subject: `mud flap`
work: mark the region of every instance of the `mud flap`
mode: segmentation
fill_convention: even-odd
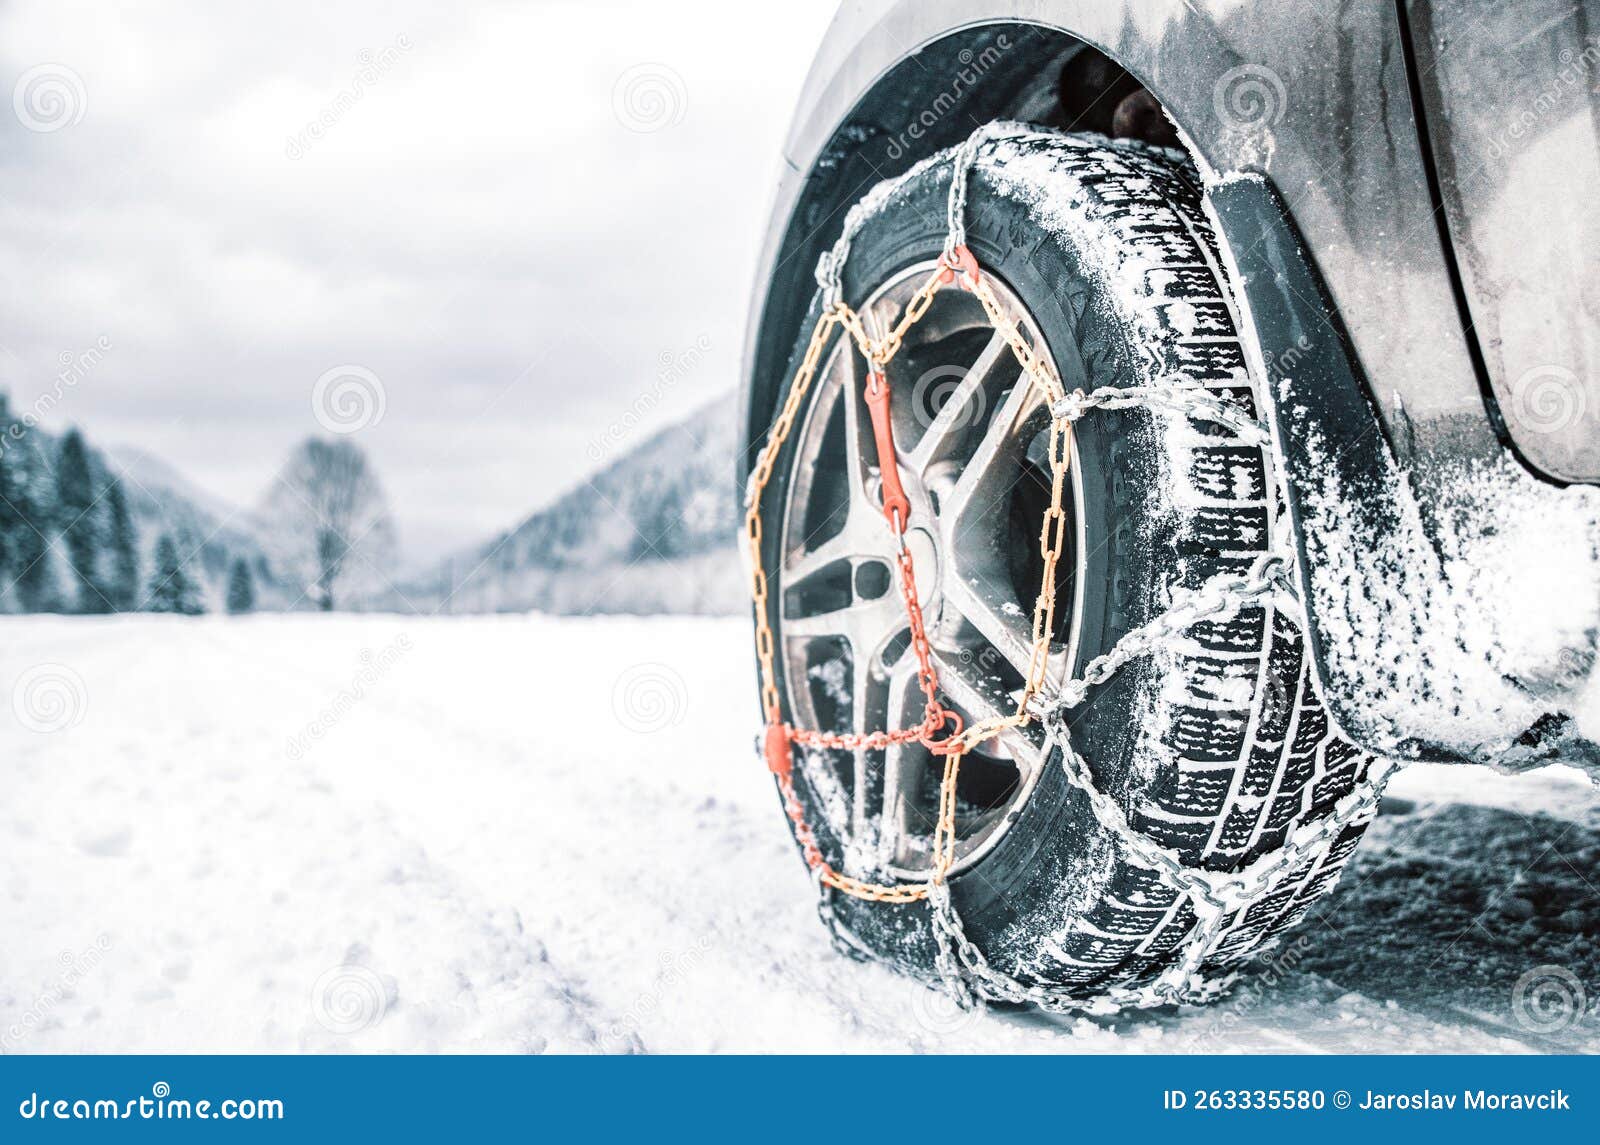
[[[1395,494],[1402,477],[1342,322],[1277,190],[1259,175],[1232,175],[1207,189],[1207,206],[1226,241],[1224,253],[1248,311],[1245,329],[1252,332],[1263,360],[1251,364],[1265,380],[1268,418],[1284,473],[1289,510],[1295,526],[1301,596],[1307,615],[1308,638],[1325,706],[1347,735],[1364,749],[1384,755],[1459,760],[1467,757],[1389,719],[1375,721],[1368,693],[1379,675],[1350,641],[1330,635],[1328,619],[1363,606],[1348,597],[1364,592],[1354,578],[1319,578],[1311,575],[1328,554],[1317,551],[1337,537],[1361,536],[1385,550],[1405,548]],[[1337,504],[1322,494],[1337,489]]]

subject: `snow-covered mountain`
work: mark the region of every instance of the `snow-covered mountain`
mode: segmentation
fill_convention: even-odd
[[[129,505],[139,532],[141,567],[147,577],[156,564],[156,545],[164,531],[176,536],[179,552],[191,573],[198,571],[199,584],[207,612],[223,610],[227,575],[234,558],[243,558],[254,576],[257,608],[267,610],[284,607],[285,589],[277,584],[271,564],[259,542],[250,532],[220,523],[208,513],[185,501],[134,490],[129,495]]]
[[[141,487],[153,493],[160,492],[175,496],[220,521],[240,521],[245,516],[239,507],[204,489],[169,463],[156,455],[135,446],[116,444],[104,448],[102,452],[107,465],[131,487]]]
[[[666,428],[509,531],[450,558],[369,602],[368,607],[427,613],[440,612],[656,613],[733,614],[745,609],[746,592],[734,543],[739,520],[734,475],[735,403],[730,396],[715,401],[678,424]]]
[[[359,609],[418,613],[538,611],[555,614],[620,613],[738,614],[748,605],[734,540],[738,530],[738,497],[734,479],[735,402],[729,395],[655,434],[510,530],[355,603]],[[136,531],[143,577],[153,567],[156,542],[170,534],[188,558],[209,610],[221,609],[228,571],[235,558],[244,558],[254,575],[259,609],[305,607],[304,592],[286,583],[259,517],[206,491],[160,457],[135,447],[90,445],[88,451],[96,489],[118,478]],[[37,427],[29,431],[29,445],[48,472],[60,448],[61,438]]]
[[[100,458],[107,472],[120,477],[139,536],[142,566],[151,568],[156,541],[163,532],[179,539],[180,552],[194,552],[191,566],[199,568],[209,610],[221,609],[227,574],[234,557],[244,558],[254,575],[260,608],[283,607],[294,594],[279,584],[266,547],[257,533],[254,516],[205,491],[165,461],[134,447],[113,447],[104,451]]]

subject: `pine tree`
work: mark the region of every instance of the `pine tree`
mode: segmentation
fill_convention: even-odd
[[[157,543],[154,567],[146,597],[146,607],[150,612],[198,615],[204,612],[197,587],[179,558],[178,547],[171,534],[163,533]]]
[[[62,535],[75,584],[76,610],[87,613],[109,612],[111,604],[100,584],[98,566],[102,539],[93,471],[87,448],[79,431],[75,428],[70,430],[62,441],[56,467],[56,498],[64,526]]]
[[[11,555],[16,598],[22,610],[30,612],[60,612],[66,609],[67,602],[62,589],[58,558],[51,545],[56,529],[55,485],[36,440],[26,432],[18,438],[8,440],[13,446],[7,453],[8,474],[13,495],[11,501],[16,517]]]
[[[140,573],[137,534],[131,519],[121,481],[114,478],[107,493],[106,498],[110,529],[110,553],[111,569],[105,588],[111,604],[117,611],[133,611],[138,607],[140,590]]]
[[[14,598],[13,587],[22,567],[18,562],[22,531],[28,527],[19,506],[22,496],[12,433],[13,424],[6,395],[0,392],[0,608],[10,604]]]
[[[235,558],[230,569],[226,593],[226,607],[230,614],[239,614],[251,612],[255,607],[255,592],[253,576],[247,563],[243,558]]]
[[[58,613],[70,611],[70,597],[64,589],[60,559],[55,548],[44,535],[30,527],[24,536],[21,557],[23,565],[17,581],[19,599],[25,611],[39,613]]]

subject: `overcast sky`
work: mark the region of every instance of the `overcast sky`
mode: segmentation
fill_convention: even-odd
[[[81,4],[50,0],[0,6],[0,75],[11,105],[0,109],[0,384],[18,411],[54,389],[65,357],[92,361],[43,421],[52,430],[78,423],[97,445],[131,445],[162,457],[216,496],[251,506],[297,439],[355,422],[389,489],[407,559],[416,562],[509,525],[598,466],[597,445],[643,394],[659,391],[662,425],[735,386],[751,279],[793,103],[834,1],[437,4]]]

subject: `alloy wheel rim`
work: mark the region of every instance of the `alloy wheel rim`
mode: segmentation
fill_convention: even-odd
[[[953,289],[941,291],[887,369],[899,467],[911,508],[906,536],[944,699],[969,722],[1014,711],[1031,652],[1040,523],[1050,495],[1046,454],[1049,410],[973,296]],[[922,701],[894,567],[897,544],[881,512],[880,487],[862,390],[866,364],[849,339],[840,337],[824,360],[794,451],[781,531],[776,632],[791,717],[802,726],[853,733],[912,726],[922,721]],[[800,768],[833,835],[847,841],[844,869],[919,880],[930,873],[940,760],[919,743],[877,751],[801,750]],[[974,866],[999,842],[1032,792],[1050,754],[1037,725],[1006,731],[963,761],[954,874]],[[1082,485],[1075,465],[1069,474],[1067,551],[1057,571],[1057,609],[1047,680],[1059,684],[1076,662],[1084,580]],[[934,266],[931,261],[904,269],[877,288],[860,311],[872,337],[881,337]],[[1037,353],[1050,355],[1037,324],[1008,286],[992,275],[989,284]]]

